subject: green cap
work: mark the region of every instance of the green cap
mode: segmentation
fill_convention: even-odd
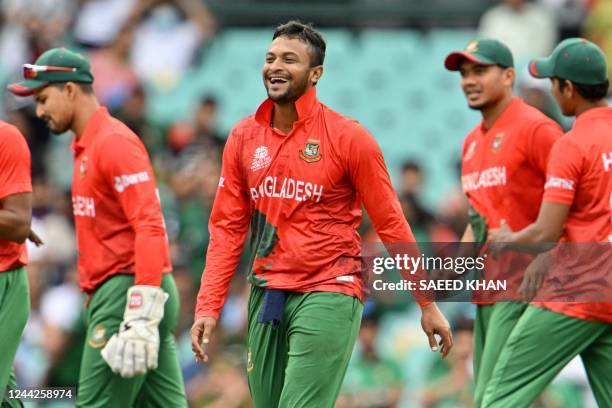
[[[64,48],[55,48],[47,51],[40,56],[34,64],[24,64],[23,69],[24,81],[12,84],[8,86],[9,91],[19,96],[27,96],[32,94],[37,90],[51,83],[60,82],[67,82],[92,83],[94,79],[91,71],[89,62],[81,55]]]
[[[532,60],[529,65],[529,71],[531,75],[537,78],[550,78],[555,77],[586,85],[598,85],[606,82],[607,78],[607,69],[605,56],[601,49],[593,43],[583,38],[569,38],[558,44],[549,57]]]
[[[475,39],[469,42],[463,51],[456,51],[449,54],[446,58],[444,63],[446,68],[451,71],[458,71],[462,62],[466,60],[485,65],[498,65],[507,68],[514,67],[514,63],[512,54],[510,50],[506,45],[499,41],[491,38]]]

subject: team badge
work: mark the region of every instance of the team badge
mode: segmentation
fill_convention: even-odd
[[[106,330],[103,324],[98,324],[100,325],[95,326],[90,337],[88,341],[89,346],[93,348],[99,348],[103,347],[106,343]]]
[[[309,163],[317,162],[317,161],[321,160],[320,147],[320,141],[318,140],[308,139],[304,150],[299,150],[299,157],[303,160]]]
[[[492,150],[495,152],[496,152],[500,149],[502,142],[503,139],[505,135],[503,132],[500,132],[495,135],[492,146]]]
[[[88,157],[86,156],[84,156],[81,160],[79,167],[79,173],[81,178],[84,178],[86,174]]]

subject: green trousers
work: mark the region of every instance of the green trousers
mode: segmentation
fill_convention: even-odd
[[[27,322],[30,310],[30,304],[29,289],[27,277],[27,273],[23,267],[8,271],[0,272],[0,399],[2,408],[14,407],[18,407],[22,406],[20,400],[10,400],[6,399],[4,394],[7,386],[12,388],[16,387],[15,377],[13,369],[13,362],[20,340],[23,331]]]
[[[492,305],[479,305],[477,309],[474,331],[474,345],[473,350],[474,372],[474,379],[475,383],[474,392],[474,406],[478,408],[481,404],[484,393],[500,354],[507,340],[519,319],[527,307],[526,303],[514,302],[499,302]]]
[[[128,288],[134,285],[134,275],[118,275],[111,278],[96,289],[85,312],[87,332],[81,364],[77,397],[77,406],[86,408],[101,407],[119,407],[123,408],[138,407],[157,407],[162,408],[187,407],[182,376],[177,356],[173,331],[177,323],[179,310],[179,297],[172,274],[164,274],[161,287],[169,296],[164,308],[164,317],[159,325],[160,341],[158,368],[141,375],[128,379],[112,372],[110,368],[101,356],[101,350],[112,335],[117,332],[122,321]]]
[[[248,347],[247,376],[255,408],[333,408],[341,387],[354,346],[360,325],[363,306],[359,299],[337,293],[324,292],[300,293],[288,293],[286,300],[283,320],[279,327],[274,328],[270,325],[257,322],[265,291],[261,288],[253,287],[250,295],[248,317]]]
[[[570,317],[541,308],[530,305],[522,315],[508,339],[485,391],[482,407],[489,408],[518,408],[529,407],[568,362],[578,355],[582,358],[593,393],[600,407],[612,407],[612,324],[585,320]]]

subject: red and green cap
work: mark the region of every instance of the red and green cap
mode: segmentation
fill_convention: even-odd
[[[593,43],[583,38],[569,38],[558,44],[549,57],[532,60],[529,65],[529,71],[531,75],[537,78],[551,78],[556,77],[571,81],[579,84],[594,85],[605,83],[607,79],[607,69],[605,56],[601,49]]]
[[[90,64],[82,55],[64,48],[55,48],[47,51],[40,56],[34,64],[24,64],[23,69],[24,81],[12,84],[8,86],[9,91],[19,96],[27,96],[44,87],[51,83],[64,82],[93,83],[94,78],[91,72]]]
[[[451,71],[459,71],[461,63],[467,60],[484,65],[498,65],[505,68],[509,68],[514,67],[514,63],[512,54],[509,48],[505,44],[495,39],[487,38],[470,41],[467,45],[464,50],[452,52],[447,56],[444,63],[446,68]]]

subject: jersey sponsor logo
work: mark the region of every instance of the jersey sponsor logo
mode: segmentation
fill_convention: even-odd
[[[224,183],[225,181],[224,177],[220,177],[218,185],[219,189],[220,188],[224,187]]]
[[[90,217],[94,218],[96,216],[95,211],[95,205],[93,197],[86,197],[78,195],[72,197],[73,211],[74,216]]]
[[[494,139],[492,144],[492,148],[493,152],[497,152],[501,148],[503,137],[504,139],[505,133],[502,132],[495,134]]]
[[[289,199],[301,202],[311,199],[317,202],[321,200],[323,193],[323,186],[313,183],[285,177],[281,181],[275,176],[267,176],[257,188],[250,188],[251,197],[255,201],[263,197]]]
[[[474,191],[486,188],[494,187],[505,186],[507,181],[505,166],[496,166],[480,171],[476,171],[462,176],[462,184],[464,192]]]
[[[116,191],[120,193],[124,191],[129,186],[149,181],[150,179],[149,175],[147,171],[126,175],[116,176],[114,177],[115,183],[115,187]]]
[[[472,141],[467,150],[464,156],[464,160],[466,161],[471,159],[473,157],[476,147],[476,141]]]
[[[354,282],[354,277],[351,275],[342,275],[344,276],[340,276],[336,277],[336,280],[340,281],[349,282]]]
[[[81,179],[85,177],[86,174],[88,157],[87,156],[83,156],[79,165],[79,174]]]
[[[609,153],[603,153],[602,156],[603,163],[604,169],[605,172],[609,172],[612,167],[612,152],[607,152]]]
[[[574,181],[567,179],[557,177],[549,176],[545,184],[544,188],[546,189],[555,188],[573,191],[574,189]]]
[[[253,160],[251,166],[251,171],[256,171],[265,168],[269,166],[272,160],[269,154],[269,150],[267,146],[260,146],[256,148],[253,156]]]
[[[303,160],[309,163],[317,162],[321,160],[320,149],[320,140],[308,139],[306,144],[305,149],[299,151],[299,157]]]

